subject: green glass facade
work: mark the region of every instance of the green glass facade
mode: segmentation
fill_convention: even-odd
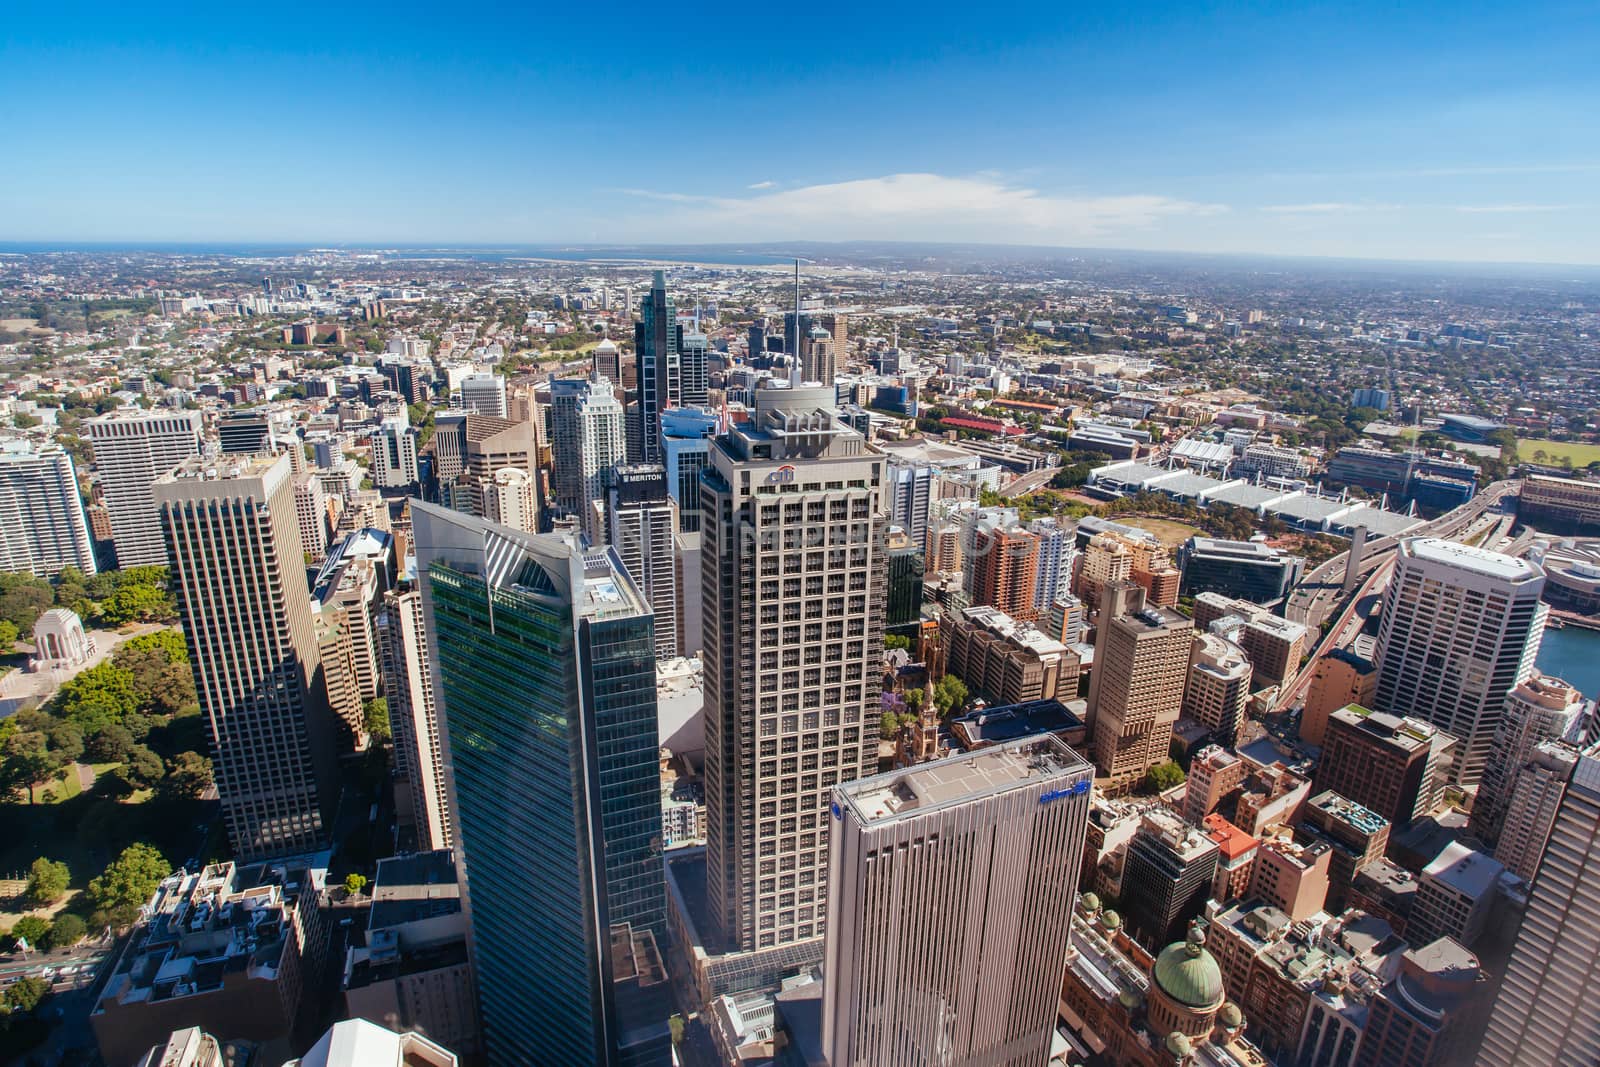
[[[495,586],[471,565],[434,559],[428,566],[432,621],[467,882],[485,1040],[492,1063],[667,1063],[666,1014],[653,1006],[640,1018],[637,980],[614,971],[616,927],[628,923],[650,948],[664,944],[665,922],[652,618],[637,610],[582,611],[528,558],[514,578]]]

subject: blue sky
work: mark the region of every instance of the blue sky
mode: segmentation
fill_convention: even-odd
[[[469,6],[35,4],[26,0],[0,23],[0,117],[10,150],[0,165],[0,240],[258,241],[379,243],[724,242],[849,239],[957,241],[1395,258],[1597,263],[1600,248],[1600,4],[988,4],[580,5],[472,11]]]

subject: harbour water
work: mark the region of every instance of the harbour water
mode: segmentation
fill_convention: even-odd
[[[1541,673],[1559,678],[1578,689],[1585,697],[1593,699],[1600,695],[1600,632],[1571,626],[1562,629],[1546,628],[1536,664]]]

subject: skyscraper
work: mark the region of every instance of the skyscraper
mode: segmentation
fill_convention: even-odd
[[[383,674],[397,766],[407,785],[419,851],[449,848],[455,844],[454,823],[445,782],[445,754],[441,740],[432,661],[425,624],[421,593],[412,574],[401,585],[385,594],[383,611],[378,615],[377,628],[382,656]]]
[[[1536,1065],[1592,1063],[1600,1057],[1600,972],[1595,967],[1593,946],[1600,943],[1600,757],[1592,748],[1578,759],[1557,815],[1517,938],[1477,1061],[1480,1067],[1532,1067]]]
[[[476,493],[481,494],[482,506],[473,510],[491,522],[530,532],[537,532],[538,513],[535,501],[534,479],[524,468],[506,467],[496,471],[489,477],[474,484]]]
[[[1459,784],[1476,784],[1484,770],[1502,718],[1506,695],[1531,674],[1549,609],[1539,600],[1546,579],[1537,565],[1498,553],[1435,539],[1402,540],[1396,570],[1384,596],[1376,657],[1379,674],[1376,701],[1378,708],[1429,721],[1459,739],[1453,778]]]
[[[555,506],[565,514],[578,517],[594,543],[603,540],[602,530],[593,527],[592,502],[605,500],[610,468],[627,459],[623,409],[616,399],[609,381],[600,378],[580,379],[551,379],[552,492]]]
[[[291,486],[291,466],[288,456],[190,457],[156,482],[151,490],[166,537],[223,814],[237,856],[252,859],[309,850],[326,844],[338,791],[334,753],[335,724],[328,707]]]
[[[119,567],[166,564],[167,556],[162,524],[151,489],[156,480],[189,456],[199,453],[201,445],[201,420],[199,412],[144,411],[133,409],[113,412],[85,422],[94,450],[96,471],[111,524]]]
[[[1577,727],[1580,733],[1585,701],[1578,691],[1560,680],[1535,673],[1519,684],[1505,697],[1503,714],[1472,810],[1472,829],[1489,846],[1498,842],[1518,773],[1527,763],[1539,742],[1569,738]]]
[[[0,445],[0,570],[26,572],[39,577],[53,577],[69,565],[88,575],[96,573],[96,559],[71,457],[57,445],[38,446],[23,440],[12,440]]]
[[[581,551],[567,536],[527,534],[425,503],[413,503],[415,541],[446,756],[445,774],[455,816],[485,1033],[491,1063],[665,1064],[670,1057],[665,978],[659,963],[665,920],[652,618],[648,605],[611,550]]]
[[[379,488],[403,488],[420,484],[419,454],[419,432],[403,413],[398,416],[386,417],[373,433],[371,439],[371,471],[373,484]]]
[[[1047,1061],[1055,1028],[1089,810],[1092,767],[1057,738],[1047,734],[836,786],[833,791],[833,825],[829,832],[828,919],[822,1016],[824,1053],[830,1065],[929,1064],[984,1064],[996,1067],[1034,1067]]]
[[[1559,808],[1579,754],[1576,746],[1560,741],[1544,741],[1536,745],[1512,775],[1510,793],[1494,856],[1507,870],[1530,883],[1534,880],[1551,834]]]
[[[1039,538],[1020,527],[993,526],[977,529],[974,540],[974,552],[970,560],[972,570],[973,600],[975,604],[992,606],[1016,619],[1026,621],[1036,617],[1035,590],[1039,551]]]
[[[663,660],[678,655],[678,621],[674,507],[667,494],[666,478],[662,467],[645,464],[620,464],[612,470],[604,521],[606,539],[644,596],[655,618],[655,655]]]
[[[1181,711],[1193,635],[1192,620],[1164,608],[1145,606],[1143,591],[1130,582],[1111,582],[1101,589],[1101,619],[1090,686],[1090,731],[1096,764],[1112,791],[1123,791],[1134,786],[1151,766],[1167,759],[1173,725]]]
[[[465,375],[461,380],[460,387],[461,407],[467,411],[502,418],[507,416],[506,378],[494,372],[482,372]]]
[[[711,411],[685,407],[668,410],[662,414],[663,449],[668,491],[678,506],[679,530],[685,533],[699,532],[700,527],[700,473],[709,462],[710,440],[717,432],[719,420]]]
[[[1210,632],[1194,633],[1182,705],[1183,716],[1201,723],[1211,729],[1213,739],[1231,749],[1235,743],[1250,695],[1251,665],[1239,647]]]
[[[706,703],[707,888],[710,921],[729,950],[746,951],[812,944],[819,956],[825,889],[828,789],[876,767],[885,593],[884,459],[838,419],[833,388],[767,388],[756,390],[753,419],[716,438],[702,482],[704,680]]]
[[[679,406],[681,399],[680,369],[677,342],[678,333],[673,302],[666,290],[664,271],[655,271],[653,277],[653,284],[641,307],[641,319],[635,326],[635,355],[638,377],[634,415],[629,424],[630,438],[627,443],[627,459],[639,463],[660,463],[661,413],[669,407]]]
[[[709,342],[707,336],[697,326],[687,330],[681,323],[676,325],[679,360],[679,383],[671,405],[704,408],[709,404],[708,371]]]

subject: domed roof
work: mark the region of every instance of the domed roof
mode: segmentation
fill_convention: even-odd
[[[1100,921],[1103,927],[1107,930],[1116,930],[1121,924],[1120,916],[1115,910],[1107,909],[1100,915]]]
[[[1088,912],[1096,912],[1100,909],[1101,903],[1098,895],[1091,891],[1083,893],[1080,899],[1084,910]]]
[[[1197,921],[1190,926],[1187,941],[1170,945],[1159,954],[1152,970],[1154,981],[1166,995],[1181,1004],[1199,1010],[1213,1010],[1225,999],[1225,989],[1220,968],[1212,956],[1204,947],[1204,932]]]
[[[1193,1051],[1192,1043],[1188,1037],[1179,1031],[1173,1031],[1168,1036],[1165,1043],[1168,1051],[1180,1059],[1188,1057]]]
[[[1228,1029],[1240,1029],[1243,1025],[1244,1021],[1241,1009],[1234,1002],[1226,1002],[1218,1013],[1218,1020],[1222,1026]]]

